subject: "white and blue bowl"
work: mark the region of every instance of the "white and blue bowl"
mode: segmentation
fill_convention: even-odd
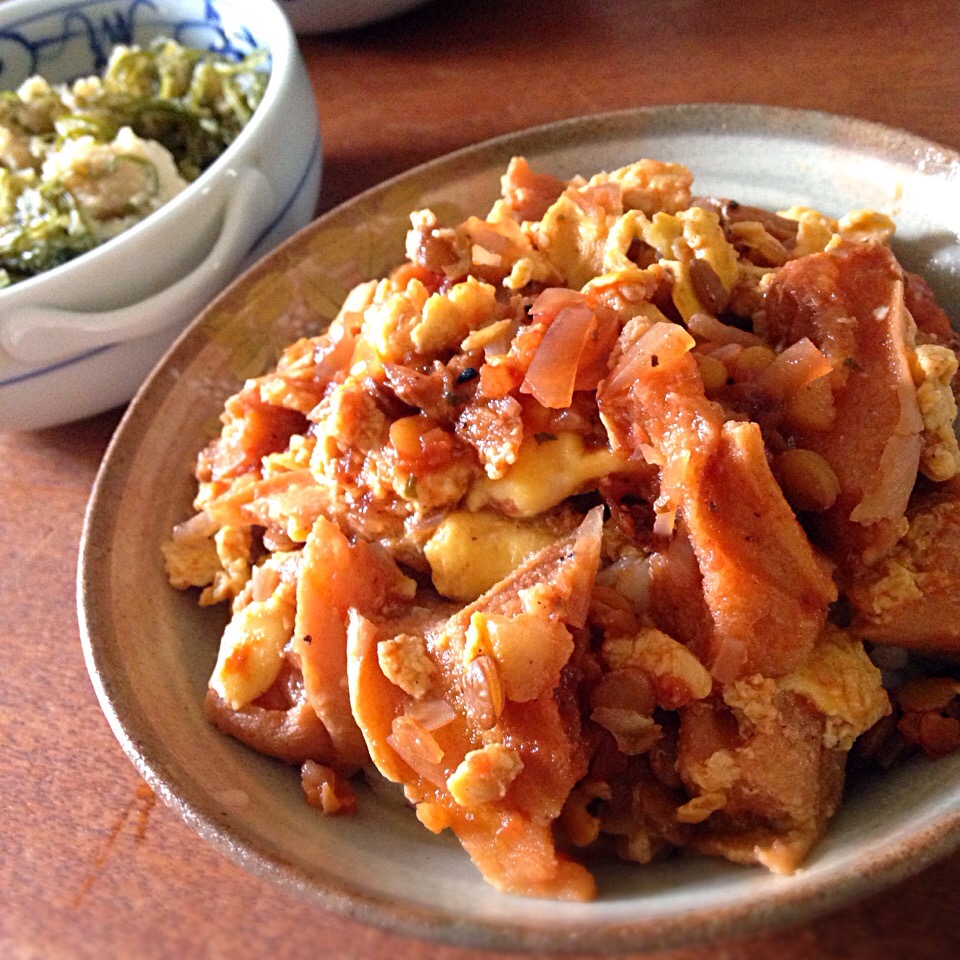
[[[56,84],[102,71],[113,47],[168,36],[187,46],[243,55],[259,47],[269,50],[272,71],[263,101],[235,142],[189,187],[150,217],[103,245],[52,271],[0,290],[0,430],[31,430],[74,420],[112,408],[129,400],[158,360],[199,310],[249,265],[308,223],[315,213],[321,173],[321,142],[315,98],[289,21],[274,0],[11,0],[0,5],[0,89],[13,89],[35,73]]]

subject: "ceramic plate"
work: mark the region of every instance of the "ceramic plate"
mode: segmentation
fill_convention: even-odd
[[[429,205],[449,225],[474,212],[483,214],[498,194],[499,178],[512,154],[525,154],[535,168],[564,177],[615,168],[643,156],[684,163],[695,172],[695,190],[776,209],[800,202],[836,216],[858,206],[890,212],[900,224],[895,247],[905,265],[925,275],[948,310],[960,318],[960,156],[901,132],[831,115],[752,106],[692,105],[638,110],[574,120],[506,136],[427,164],[367,192],[321,218],[247,273],[203,313],[170,352],[132,404],[109,449],[93,493],[82,546],[79,586],[81,626],[89,669],[105,713],[130,758],[150,784],[189,824],[238,863],[327,908],[401,932],[463,944],[536,951],[631,950],[665,947],[801,920],[911,875],[960,843],[960,755],[933,763],[920,758],[886,777],[856,785],[806,868],[790,878],[698,858],[678,858],[647,868],[615,863],[595,865],[600,894],[596,903],[560,903],[500,895],[485,884],[452,836],[431,836],[402,802],[362,792],[358,815],[325,819],[303,801],[298,772],[254,753],[206,724],[200,706],[226,614],[167,586],[158,546],[173,525],[189,515],[195,454],[217,431],[221,403],[247,377],[264,371],[287,341],[322,329],[352,283],[381,274],[402,259],[409,211]]]

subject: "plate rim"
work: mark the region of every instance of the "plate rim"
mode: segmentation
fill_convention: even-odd
[[[601,927],[586,921],[552,932],[505,921],[451,915],[449,911],[397,902],[362,889],[326,870],[307,872],[258,847],[256,841],[239,839],[198,801],[180,796],[162,756],[120,712],[117,677],[110,674],[102,620],[94,601],[99,553],[97,530],[116,519],[110,492],[129,470],[139,446],[141,420],[146,428],[154,416],[145,412],[146,401],[161,389],[163,377],[200,332],[216,307],[241,286],[273,268],[308,235],[322,232],[329,224],[407,180],[448,175],[464,162],[476,163],[513,148],[530,156],[555,147],[565,136],[595,127],[590,139],[610,138],[614,129],[642,137],[647,121],[700,123],[700,133],[720,132],[736,122],[730,133],[772,133],[773,126],[790,127],[798,138],[808,126],[825,134],[843,129],[845,146],[852,146],[851,131],[887,159],[910,162],[920,156],[944,171],[960,171],[960,152],[918,135],[869,120],[823,111],[745,103],[685,103],[634,108],[571,117],[504,133],[418,164],[354,195],[318,217],[243,273],[194,318],[158,363],[125,412],[108,445],[91,490],[81,533],[77,572],[77,607],[83,657],[100,707],[127,756],[154,791],[196,832],[235,864],[326,910],[391,932],[459,946],[535,953],[664,949],[738,937],[807,920],[913,876],[960,846],[960,803],[921,836],[905,839],[873,860],[866,875],[827,876],[815,883],[800,881],[769,894],[762,903],[724,905]],[[538,139],[537,150],[522,151],[522,143]]]

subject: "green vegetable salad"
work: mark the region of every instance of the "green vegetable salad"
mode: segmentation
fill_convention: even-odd
[[[181,191],[220,155],[250,119],[262,98],[269,78],[267,53],[258,50],[239,62],[164,39],[146,48],[117,46],[102,77],[86,77],[68,85],[53,86],[40,77],[31,77],[15,91],[0,92],[0,287],[47,271],[97,246],[143,219]]]

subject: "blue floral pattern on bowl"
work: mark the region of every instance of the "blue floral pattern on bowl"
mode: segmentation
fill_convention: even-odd
[[[259,46],[248,25],[236,18],[232,4],[209,0],[199,0],[185,17],[183,3],[177,5],[172,16],[163,0],[131,0],[119,5],[113,0],[74,0],[51,5],[38,12],[34,6],[30,13],[12,21],[0,31],[0,89],[13,89],[31,75],[40,74],[52,82],[65,82],[79,76],[102,72],[112,49],[117,44],[146,43],[159,36],[169,36],[184,45],[218,52],[238,59]]]

